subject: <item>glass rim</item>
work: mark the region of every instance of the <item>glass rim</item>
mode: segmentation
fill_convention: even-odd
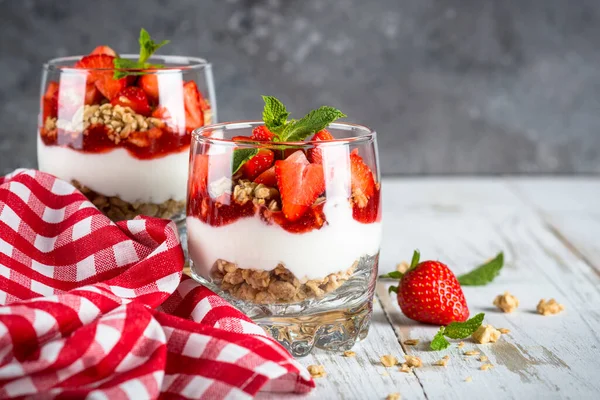
[[[148,71],[148,74],[159,74],[178,73],[189,70],[200,70],[206,68],[210,68],[211,64],[206,59],[198,57],[170,55],[153,55],[148,60],[161,60],[166,63],[172,62],[175,66],[171,67],[152,69]],[[49,60],[43,64],[44,71],[115,71],[115,68],[77,68],[70,66],[58,66],[62,62],[76,62],[88,55],[76,55],[72,56],[58,57]],[[121,54],[119,57],[129,59],[137,59],[140,54]],[[125,71],[140,71],[137,69],[128,69],[124,68],[118,70]],[[190,64],[183,64],[182,60],[190,61]]]
[[[216,138],[202,135],[205,131],[232,128],[236,129],[243,128],[255,128],[253,127],[264,125],[264,121],[254,120],[242,120],[236,121],[225,122],[208,125],[197,128],[191,134],[193,140],[200,143],[215,144],[220,144],[229,146],[253,148],[262,147],[269,147],[282,145],[298,147],[320,145],[318,146],[355,144],[359,144],[371,141],[376,138],[376,131],[364,125],[346,122],[335,122],[328,125],[327,129],[359,130],[365,133],[357,136],[336,139],[324,141],[319,140],[272,142],[262,142],[256,143],[241,141],[234,141],[230,139]]]

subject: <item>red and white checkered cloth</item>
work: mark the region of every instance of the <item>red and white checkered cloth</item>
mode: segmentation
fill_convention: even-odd
[[[140,218],[115,224],[105,217],[74,187],[47,174],[32,170],[18,170],[0,180],[0,398],[20,397],[109,399],[182,398],[252,398],[259,390],[304,393],[315,386],[308,372],[280,346],[245,316],[209,290],[182,275],[184,258],[174,223],[154,218]]]

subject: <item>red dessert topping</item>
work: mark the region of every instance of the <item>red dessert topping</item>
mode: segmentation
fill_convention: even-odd
[[[48,85],[47,89],[43,97],[43,111],[42,113],[44,122],[48,117],[56,118],[58,110],[58,100],[59,84],[55,81],[51,81]]]
[[[271,187],[275,187],[277,184],[277,180],[275,172],[275,167],[273,166],[261,173],[254,181],[255,183],[260,184],[262,183],[263,185]]]
[[[113,49],[106,45],[100,45],[102,46],[98,46],[89,54],[92,55],[103,54],[115,57],[117,56],[117,54]]]
[[[262,141],[272,141],[274,135],[273,133],[269,131],[267,127],[263,125],[264,126],[259,126],[253,129],[252,134],[252,138],[253,140]]]
[[[138,86],[144,90],[147,95],[153,102],[157,102],[159,98],[159,92],[158,79],[156,75],[152,74],[147,74],[141,76],[138,81]]]
[[[197,86],[194,81],[189,81],[184,84],[183,92],[184,91],[185,121],[186,131],[189,133],[199,127],[203,126],[204,122],[204,118],[200,94]]]
[[[150,116],[151,110],[149,103],[148,98],[144,90],[137,87],[127,87],[120,92],[111,100],[111,104],[116,105],[120,105],[124,107],[130,107],[135,113],[140,114],[146,116]]]
[[[274,155],[273,151],[266,149],[260,149],[257,154],[248,161],[242,166],[242,172],[244,177],[250,180],[254,180],[261,174],[272,166],[274,162]]]
[[[350,154],[352,182],[351,183],[353,194],[358,191],[368,199],[373,196],[375,189],[375,180],[371,169],[364,163],[363,159],[359,156],[357,151],[354,151]]]
[[[325,182],[322,166],[315,164],[310,164],[303,152],[299,151],[284,160],[280,160],[275,163],[275,172],[281,196],[283,215],[290,221],[295,221],[304,215],[315,201],[325,190]]]
[[[321,149],[317,148],[309,149],[307,152],[309,161],[318,164],[322,164],[322,156]],[[327,141],[336,139],[325,129],[323,129],[315,134],[311,140],[314,141]]]
[[[116,57],[104,54],[95,54],[86,56],[76,63],[75,68],[89,69],[89,75],[88,82],[95,84],[97,88],[106,99],[111,99],[116,96],[119,92],[132,83],[134,76],[129,76],[119,79],[113,79],[114,59]]]

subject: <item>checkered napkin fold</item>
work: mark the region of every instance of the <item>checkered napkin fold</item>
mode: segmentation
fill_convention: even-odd
[[[106,218],[70,184],[35,170],[18,170],[0,180],[0,398],[26,397],[107,399],[184,398],[252,398],[259,390],[304,393],[315,387],[310,375],[286,351],[246,317],[212,292],[181,274],[184,258],[174,222],[152,218],[140,218],[115,224]]]

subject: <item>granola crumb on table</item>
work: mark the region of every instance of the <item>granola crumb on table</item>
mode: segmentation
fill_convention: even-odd
[[[405,360],[407,365],[412,368],[417,368],[422,367],[422,361],[419,357],[410,355],[405,355]]]
[[[505,328],[498,328],[499,331],[503,334],[509,334],[511,331],[509,329]]]
[[[396,392],[396,393],[387,394],[389,395],[386,398],[386,400],[399,400],[401,399],[401,395],[400,394]]]
[[[507,291],[505,291],[504,294],[498,296],[494,299],[493,304],[504,312],[507,313],[512,313],[519,305],[519,301],[516,297],[512,295]]]
[[[310,373],[313,378],[321,378],[326,376],[327,375],[323,366],[321,365],[309,365],[307,368],[308,372]]]
[[[412,368],[407,365],[409,364],[405,363],[402,363],[401,367],[399,369],[400,372],[409,373],[412,371]]]
[[[544,316],[552,315],[557,314],[561,312],[565,309],[564,305],[560,304],[553,298],[547,301],[543,299],[540,300],[536,308],[538,313]]]
[[[415,346],[419,343],[419,339],[408,339],[404,341],[403,344],[409,346]]]
[[[356,355],[356,353],[355,352],[350,350],[346,350],[346,352],[345,350],[343,354],[344,356],[345,357],[355,357]]]
[[[483,364],[485,365],[481,365],[480,369],[486,371],[484,370],[488,370],[494,367],[492,364]]]
[[[492,325],[481,325],[471,336],[475,342],[482,344],[490,343],[490,342],[494,343],[501,337],[501,332],[493,327]]]
[[[396,365],[397,365],[398,361],[397,358],[391,355],[384,355],[380,357],[380,359],[381,363],[386,367],[392,367]]]

